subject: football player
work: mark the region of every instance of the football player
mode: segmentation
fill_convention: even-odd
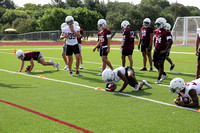
[[[153,34],[153,30],[151,26],[150,27],[151,20],[149,18],[145,18],[143,21],[143,27],[141,29],[140,34],[140,38],[138,46],[139,51],[140,49],[140,44],[141,46],[141,50],[143,57],[143,68],[139,70],[142,71],[147,71],[146,65],[147,59],[146,55],[147,57],[148,55],[149,65],[150,63],[150,68],[149,70],[150,72],[153,71],[152,64],[152,59],[151,52],[152,48]]]
[[[166,54],[166,59],[171,65],[170,70],[171,72],[174,68],[175,64],[174,65],[172,61],[170,57],[169,59],[169,56],[171,48],[169,48]],[[171,27],[172,26],[168,23],[166,23],[165,28],[166,30],[170,31]]]
[[[199,52],[200,52],[199,46],[200,42],[200,28],[197,28],[197,32],[196,45],[196,49],[195,53],[197,57],[198,55],[197,68],[196,75],[196,79],[198,79],[200,74],[200,56]]]
[[[146,85],[149,88],[151,88],[151,85],[147,83],[147,81],[146,80],[142,80],[142,82],[138,83],[138,81],[136,79],[135,74],[133,68],[129,67],[119,67],[113,70],[109,69],[105,69],[102,74],[102,77],[105,82],[110,83],[114,83],[118,82],[122,79],[124,82],[124,83],[120,90],[118,91],[121,92],[126,88],[128,84],[136,89],[132,90],[134,91],[138,91],[144,86],[142,85]],[[107,87],[107,84],[106,85]]]
[[[170,85],[170,91],[173,93],[178,94],[178,95],[177,99],[174,99],[175,104],[182,106],[189,107],[197,107],[199,106],[198,95],[200,95],[200,79],[197,79],[190,82],[184,82],[184,80],[180,78],[173,78],[175,79],[171,80]],[[187,97],[192,99],[192,103],[188,103],[187,105],[184,101],[179,101],[180,96],[181,97]]]
[[[156,30],[154,30],[154,41],[155,47],[153,57],[154,66],[156,67],[159,73],[159,74],[155,83],[155,84],[159,84],[162,81],[167,77],[168,77],[168,74],[164,72],[164,63],[166,56],[166,54],[169,48],[171,47],[172,43],[172,37],[171,33],[164,28],[166,23],[166,19],[162,17],[158,17],[155,22],[155,26]],[[161,77],[162,75],[162,79]]]
[[[80,38],[76,38],[78,39],[78,43],[80,52],[80,62],[81,64],[80,69],[83,69],[83,64],[81,52],[81,39],[83,35],[83,29],[81,29],[78,22],[76,21],[74,21],[74,25],[80,28],[80,33],[81,37]]]
[[[66,44],[66,39],[63,40],[65,40],[65,44],[63,46],[62,56],[64,61],[66,65],[64,69],[64,70],[68,70],[68,64],[66,56],[67,45]],[[62,30],[61,36],[64,36],[63,29],[68,25],[66,23],[62,23],[61,26],[61,32]]]
[[[97,24],[98,25],[98,29],[101,31],[98,33],[98,41],[96,45],[93,49],[93,51],[94,53],[96,49],[100,47],[100,55],[102,59],[102,72],[98,74],[97,75],[97,76],[101,76],[102,74],[102,73],[106,67],[106,63],[112,70],[113,68],[110,62],[107,57],[109,52],[110,52],[110,46],[111,36],[111,32],[110,30],[106,28],[106,20],[104,19],[100,19]]]
[[[24,61],[30,61],[31,66],[30,67],[29,71],[27,70],[24,71],[27,72],[31,72],[34,66],[34,64],[33,60],[39,61],[37,62],[40,63],[45,66],[50,65],[54,66],[54,68],[55,66],[58,71],[59,69],[59,65],[61,64],[57,63],[54,63],[54,62],[50,60],[51,61],[45,61],[43,56],[41,52],[39,51],[23,52],[22,50],[18,50],[16,53],[17,58],[22,60],[21,67],[19,71],[17,72],[21,72],[24,66]]]
[[[130,28],[130,24],[129,22],[125,20],[125,22],[124,20],[121,24],[121,28],[124,29],[123,33],[123,37],[121,49],[122,57],[121,56],[122,60],[122,66],[125,67],[126,60],[126,56],[128,56],[128,57],[130,64],[131,69],[133,66],[133,61],[132,56],[134,48],[134,41],[135,35],[134,31]]]
[[[67,47],[66,54],[68,57],[68,65],[70,73],[70,76],[73,76],[72,69],[73,56],[72,56],[74,52],[76,59],[76,74],[80,76],[81,76],[83,75],[79,72],[80,56],[80,52],[77,39],[78,38],[82,37],[80,35],[80,28],[76,27],[74,24],[74,18],[71,16],[67,16],[65,20],[65,21],[67,24],[68,25],[64,28],[62,30],[64,34],[60,36],[60,39],[66,39],[66,43]]]

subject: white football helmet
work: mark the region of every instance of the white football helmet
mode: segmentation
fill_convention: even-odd
[[[24,59],[24,52],[22,50],[18,50],[16,53],[16,57],[19,59]],[[20,57],[21,56],[23,57]]]
[[[160,29],[165,28],[166,22],[167,22],[165,18],[161,17],[160,17],[156,19],[155,23],[156,29]]]
[[[74,25],[77,26],[79,26],[79,23],[76,21],[74,21]]]
[[[106,27],[106,20],[105,19],[102,19],[98,20],[98,24],[97,22],[98,28],[99,30],[103,30],[101,29]]]
[[[131,25],[130,24],[129,21],[125,20],[121,23],[121,28],[124,29],[128,28],[126,27]]]
[[[200,28],[197,28],[197,35],[198,33],[200,38]]]
[[[166,23],[165,28],[166,30],[170,31],[171,27],[172,26],[168,23]]]
[[[61,30],[67,26],[67,23],[62,23],[61,26]]]
[[[68,22],[72,22],[73,25],[74,21],[74,18],[71,16],[67,16],[65,19],[65,21],[68,25]]]
[[[143,21],[143,26],[146,28],[150,26],[151,20],[149,18],[145,18]],[[146,24],[147,23],[149,24]]]
[[[181,92],[179,91],[182,91],[184,88],[185,90],[185,83],[183,79],[181,78],[173,78],[175,79],[171,80],[170,85],[170,92],[173,93],[177,94]]]
[[[109,69],[105,69],[102,73],[102,77],[105,82],[112,83],[114,82],[114,74],[113,70]]]

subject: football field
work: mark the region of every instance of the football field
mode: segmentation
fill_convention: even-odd
[[[64,71],[65,64],[62,58],[62,46],[0,46],[0,133],[67,133],[86,132],[109,133],[151,133],[170,132],[174,133],[181,132],[199,132],[200,128],[199,123],[200,117],[200,113],[196,112],[199,108],[182,108],[174,104],[173,101],[177,96],[169,92],[169,84],[172,79],[176,77],[182,78],[187,82],[195,79],[197,57],[195,54],[195,47],[182,47],[174,46],[171,50],[170,57],[175,65],[174,71],[170,72],[170,64],[165,60],[165,70],[169,75],[160,85],[154,84],[158,75],[157,71],[154,67],[154,72],[142,71],[138,71],[143,67],[141,52],[137,50],[136,45],[133,54],[133,66],[138,82],[145,80],[152,85],[151,90],[144,86],[139,92],[133,92],[133,88],[129,86],[120,94],[94,89],[98,87],[105,88],[105,83],[100,76],[96,76],[101,70],[101,59],[98,52],[92,52],[93,46],[82,46],[82,55],[84,68],[79,71],[84,76],[77,76],[74,69],[75,65],[75,57],[73,61],[73,77],[69,76],[69,71]],[[21,62],[14,53],[14,49],[26,51],[40,51],[43,55],[45,60],[51,60],[56,63],[60,63],[60,70],[56,71],[54,67],[50,66],[43,66],[34,61],[34,67],[31,73],[25,73],[24,70],[20,73],[15,71],[20,70]],[[115,69],[121,65],[121,60],[120,45],[112,45],[108,58]],[[119,91],[123,83],[121,81],[116,84]],[[25,68],[31,62],[25,61]],[[147,67],[149,70],[149,64],[147,61]],[[128,58],[126,64],[129,65]]]

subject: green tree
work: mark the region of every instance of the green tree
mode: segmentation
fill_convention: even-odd
[[[82,7],[82,1],[80,0],[66,0],[67,7],[73,7],[77,8],[78,7]]]
[[[140,4],[138,5],[145,5],[156,6],[157,5],[163,9],[165,9],[165,8],[170,6],[170,4],[168,0],[141,0]]]
[[[13,1],[11,0],[0,0],[0,7],[2,7],[8,9],[15,9],[15,5]]]

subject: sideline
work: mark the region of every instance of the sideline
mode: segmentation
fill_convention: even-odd
[[[114,93],[122,95],[132,97],[139,99],[148,101],[161,104],[164,105],[165,105],[178,108],[184,109],[196,112],[198,111],[195,109],[184,107],[178,106],[176,105],[163,102],[150,99],[137,96],[129,94],[123,93],[119,93],[121,92],[117,93],[116,92]],[[92,89],[96,89],[96,87],[94,87],[86,85],[76,83],[72,82],[65,81],[59,80],[48,78],[44,78],[46,77],[40,79],[42,79],[48,80],[52,81],[65,83],[78,86],[84,87]],[[0,69],[0,71],[11,73],[16,74],[27,76],[31,77],[40,78],[40,76],[31,75],[24,73],[11,71],[2,69]]]

